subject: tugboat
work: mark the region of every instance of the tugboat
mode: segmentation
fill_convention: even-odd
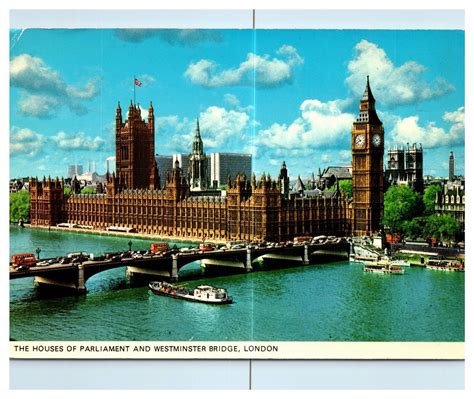
[[[365,272],[369,272],[387,274],[404,274],[404,269],[398,266],[394,266],[388,263],[383,263],[373,262],[375,263],[366,264],[363,269]]]
[[[207,285],[201,285],[190,291],[188,288],[171,284],[166,282],[161,282],[155,281],[149,283],[149,287],[154,294],[164,296],[191,301],[212,304],[229,304],[233,302],[232,297],[228,296],[227,291],[223,288],[219,288]]]

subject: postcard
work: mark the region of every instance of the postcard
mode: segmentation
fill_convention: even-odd
[[[10,355],[15,358],[115,358],[338,359],[462,359],[464,355],[465,323],[464,34],[463,30],[259,29],[160,28],[10,29]]]

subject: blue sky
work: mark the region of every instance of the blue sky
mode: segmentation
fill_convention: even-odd
[[[136,100],[142,106],[144,118],[151,99],[154,107],[156,121],[155,152],[162,154],[190,151],[195,118],[199,117],[206,152],[250,152],[254,154],[254,171],[277,175],[282,161],[286,161],[291,176],[307,176],[325,166],[350,164],[350,133],[367,75],[371,75],[371,86],[377,101],[376,106],[385,128],[386,146],[411,142],[423,143],[424,149],[424,173],[446,177],[449,151],[456,154],[456,173],[464,174],[464,31],[274,30],[81,30],[12,30],[10,36],[10,176],[45,175],[67,175],[67,165],[95,160],[99,174],[105,172],[105,159],[114,155],[113,128],[116,103],[120,101],[125,113],[133,93],[133,75],[144,83],[136,89]]]

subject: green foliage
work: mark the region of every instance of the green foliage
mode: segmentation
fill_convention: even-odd
[[[17,222],[22,218],[24,222],[29,220],[30,202],[30,195],[28,191],[22,190],[14,193],[10,193],[10,212],[9,214],[10,222]]]
[[[220,190],[227,190],[227,184],[222,184],[224,185],[219,185],[218,188]]]
[[[422,213],[423,205],[421,195],[407,186],[391,186],[385,194],[384,197],[384,209],[383,224],[390,227],[392,231],[401,232],[403,222],[410,220]]]
[[[425,190],[423,197],[423,201],[425,208],[425,213],[426,215],[430,215],[434,214],[435,210],[435,207],[436,193],[441,192],[442,189],[440,185],[436,184],[435,184],[428,186]]]
[[[71,187],[66,187],[65,185],[64,189],[64,193],[65,195],[69,195],[72,194],[72,190]]]
[[[339,188],[341,192],[343,192],[347,199],[348,198],[352,198],[353,193],[352,192],[352,180],[341,180],[339,183]]]
[[[401,225],[401,230],[405,236],[413,239],[420,238],[425,238],[424,230],[426,225],[426,217],[416,217],[411,220],[405,220]]]
[[[94,187],[84,187],[83,189],[82,187],[81,194],[95,194],[96,192],[96,188]]]
[[[430,216],[426,218],[426,222],[425,226],[423,230],[425,237],[433,237],[439,240],[443,241],[450,240],[454,240],[456,236],[461,233],[461,226],[459,222],[449,215],[444,214],[440,215],[434,215]]]

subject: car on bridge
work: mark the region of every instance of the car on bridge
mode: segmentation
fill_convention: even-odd
[[[57,259],[55,258],[51,259],[49,259],[41,261],[36,264],[36,266],[42,266],[40,267],[48,266],[53,265],[51,264],[57,263]]]

